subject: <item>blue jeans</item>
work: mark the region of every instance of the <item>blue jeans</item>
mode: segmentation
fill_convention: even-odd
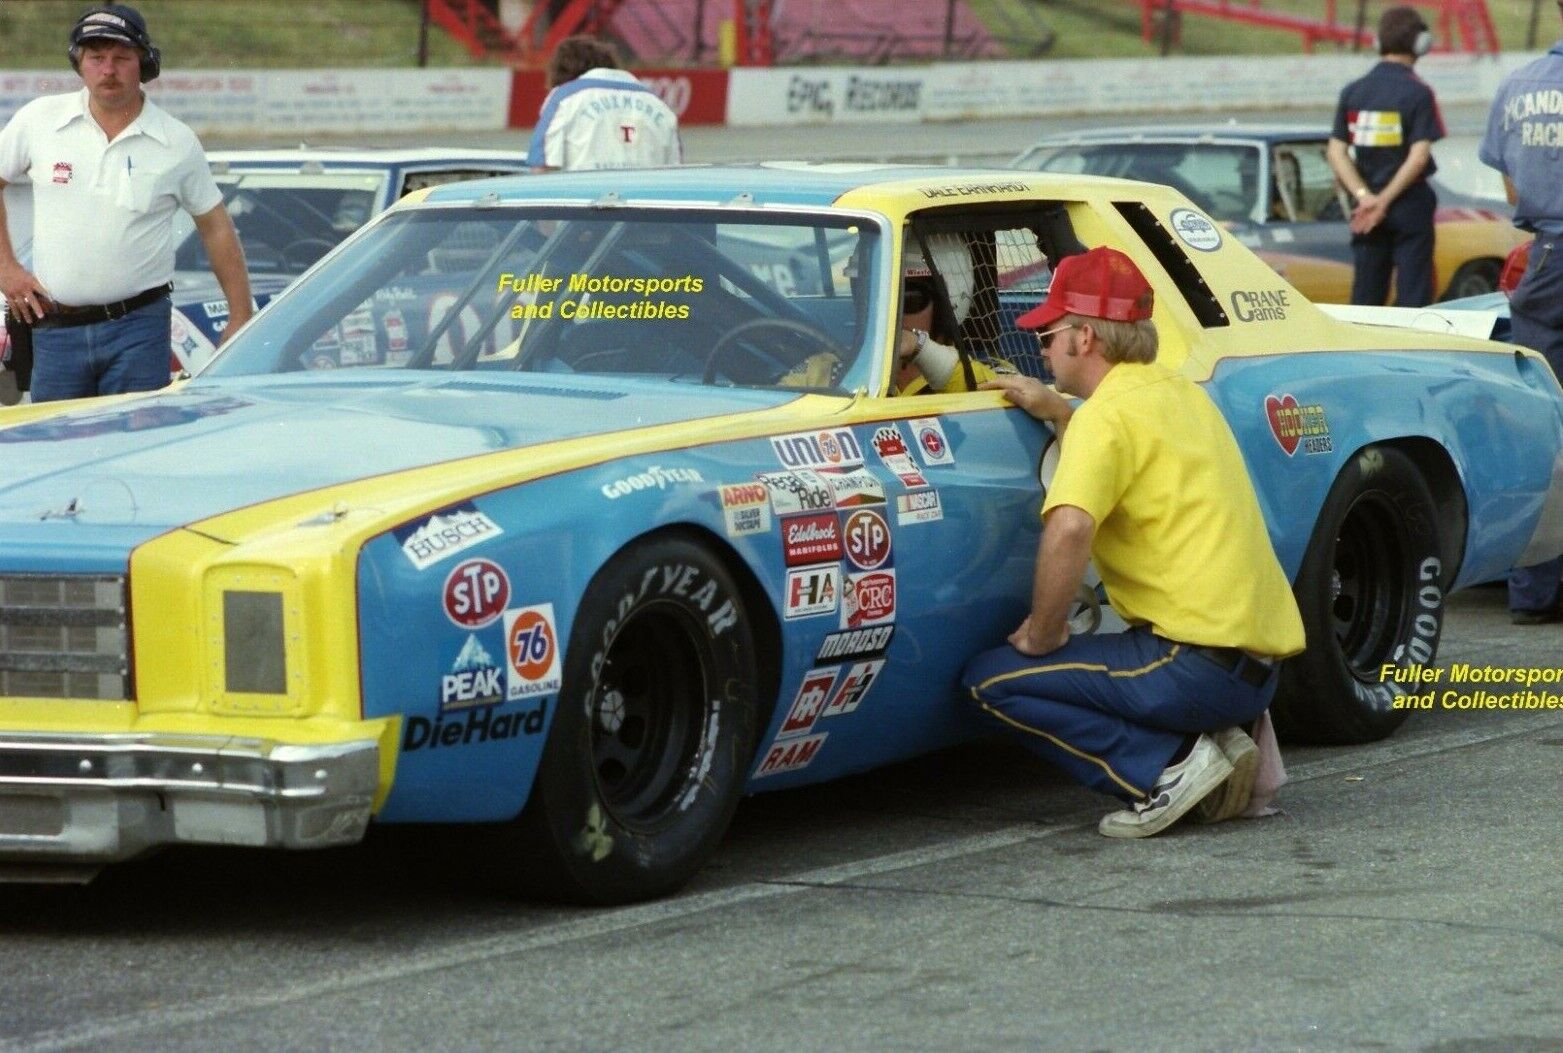
[[[165,297],[114,320],[66,328],[34,328],[33,402],[38,402],[154,390],[167,386],[171,376],[171,300]]]
[[[1142,799],[1188,735],[1251,722],[1267,709],[1277,686],[1278,672],[1273,668],[1264,683],[1256,687],[1185,645],[1166,640],[1141,627],[1121,633],[1073,637],[1061,649],[1035,659],[1007,645],[980,654],[967,664],[961,678],[968,697],[986,717],[1015,734],[1033,752],[1059,765],[1081,784],[1126,800]]]
[[[1511,342],[1542,352],[1558,377],[1563,381],[1563,236],[1540,234],[1532,245],[1529,266],[1510,298]],[[1563,557],[1531,567],[1512,570],[1509,580],[1509,608],[1514,611],[1540,612],[1550,610],[1559,603],[1559,584],[1563,569]]]

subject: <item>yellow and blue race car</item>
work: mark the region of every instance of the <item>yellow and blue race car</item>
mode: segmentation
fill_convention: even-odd
[[[1236,433],[1307,622],[1309,650],[1287,664],[1276,714],[1290,734],[1345,742],[1382,737],[1403,719],[1405,686],[1382,670],[1434,661],[1448,591],[1563,551],[1563,395],[1543,359],[1512,346],[1332,320],[1173,189],[1112,179],[949,169],[780,164],[474,181],[423,190],[371,222],[265,309],[192,379],[159,393],[10,409],[0,416],[0,859],[8,875],[59,876],[176,843],[312,848],[356,841],[369,823],[496,823],[492,852],[522,888],[587,902],[628,901],[676,889],[708,858],[743,795],[832,779],[935,750],[984,733],[953,695],[965,659],[1006,636],[1027,609],[1050,433],[995,392],[970,390],[983,368],[1042,369],[1032,337],[1013,328],[1059,258],[1105,243],[1131,254],[1154,286],[1162,359],[1204,385]],[[942,393],[898,394],[893,380],[904,276],[913,257],[959,365]],[[1081,631],[1103,621],[1083,596]]]

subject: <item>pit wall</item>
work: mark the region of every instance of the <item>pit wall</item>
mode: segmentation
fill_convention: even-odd
[[[1372,66],[1371,54],[940,63],[919,66],[817,67],[637,70],[679,114],[683,125],[771,126],[804,124],[941,121],[1140,112],[1186,113],[1331,107],[1342,85]],[[541,70],[482,69],[169,71],[148,86],[148,95],[201,134],[248,135],[491,130],[532,127],[546,92]],[[1500,56],[1430,55],[1417,65],[1444,105],[1486,103],[1506,74],[1538,56],[1534,53],[1507,53]],[[37,95],[78,90],[81,82],[68,69],[0,73],[0,122]]]

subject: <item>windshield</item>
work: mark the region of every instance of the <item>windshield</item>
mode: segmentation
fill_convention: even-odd
[[[876,315],[868,282],[856,276],[876,273],[878,230],[864,221],[844,216],[774,216],[730,211],[533,208],[405,210],[386,217],[255,319],[203,373],[202,377],[358,367],[386,370],[499,371],[658,376],[687,382],[838,390],[867,385],[869,320]]]
[[[1236,222],[1251,220],[1258,200],[1260,157],[1258,147],[1235,144],[1155,142],[1124,142],[1120,143],[1081,143],[1036,147],[1021,158],[1014,167],[1046,172],[1117,177],[1172,186],[1217,221]]]
[[[298,275],[372,218],[388,178],[387,173],[308,173],[293,171],[218,174],[214,176],[223,194],[223,201],[237,229],[251,274]],[[209,271],[211,262],[188,214],[178,210],[174,230],[176,271]]]

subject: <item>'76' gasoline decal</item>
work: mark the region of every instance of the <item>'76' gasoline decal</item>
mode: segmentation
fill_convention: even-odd
[[[559,691],[561,683],[561,665],[552,604],[541,604],[503,612],[507,658],[507,699],[512,700]]]
[[[510,584],[504,569],[490,560],[479,558],[465,561],[455,567],[446,578],[443,593],[445,611],[452,622],[464,628],[475,629],[492,623],[504,612],[510,596]]]

